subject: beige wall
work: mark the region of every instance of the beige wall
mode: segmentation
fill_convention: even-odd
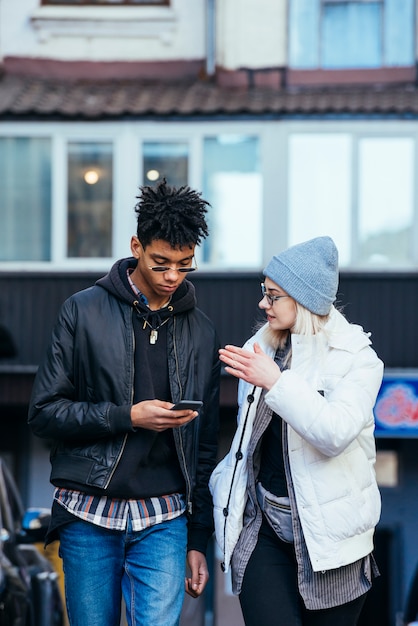
[[[286,19],[287,11],[287,0],[222,0],[218,0],[216,9],[217,13],[216,23],[217,37],[216,41],[217,51],[217,64],[227,69],[232,70],[242,67],[253,68],[268,68],[286,65],[287,31]]]

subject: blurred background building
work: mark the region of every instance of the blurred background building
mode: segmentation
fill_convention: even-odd
[[[341,277],[338,301],[348,318],[373,332],[373,345],[386,364],[386,375],[377,410],[378,475],[383,497],[383,512],[375,543],[382,575],[376,584],[363,621],[369,626],[395,626],[401,614],[418,558],[418,319],[418,197],[417,178],[418,120],[416,0],[0,0],[0,452],[14,472],[27,506],[50,505],[48,446],[32,437],[25,423],[32,382],[59,307],[68,295],[91,284],[108,270],[114,259],[129,255],[129,240],[135,229],[134,205],[139,186],[166,178],[170,184],[197,187],[210,202],[210,236],[198,251],[199,272],[194,276],[200,307],[214,320],[223,343],[242,343],[251,333],[256,320],[261,270],[271,256],[287,246],[318,235],[332,235],[340,251]],[[237,599],[230,594],[229,579],[219,571],[217,551],[213,545],[212,579],[199,616],[185,618],[190,624],[242,626]],[[229,444],[235,423],[235,382],[223,376],[221,400],[221,456]]]

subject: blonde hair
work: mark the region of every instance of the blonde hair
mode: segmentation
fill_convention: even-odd
[[[323,315],[314,314],[302,305],[295,301],[296,309],[296,318],[295,323],[291,331],[293,333],[303,335],[316,335],[323,329],[329,318],[330,313]]]
[[[268,345],[272,346],[276,351],[278,348],[283,349],[290,334],[308,335],[315,335],[322,331],[329,318],[330,314],[324,315],[320,315],[313,313],[295,300],[296,316],[294,325],[291,329],[279,330],[272,330],[269,325],[264,329],[263,337]],[[291,348],[285,360],[285,364],[290,364],[291,356]]]

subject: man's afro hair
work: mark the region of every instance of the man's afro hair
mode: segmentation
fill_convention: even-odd
[[[205,216],[209,203],[201,198],[201,194],[187,186],[177,187],[168,186],[165,178],[155,186],[144,186],[140,187],[139,201],[134,208],[137,215],[137,236],[144,248],[154,240],[163,240],[167,242],[174,248],[200,243],[201,239],[208,237],[208,228]]]

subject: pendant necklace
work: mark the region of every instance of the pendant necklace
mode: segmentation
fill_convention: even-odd
[[[149,342],[151,345],[155,345],[158,339],[158,330],[165,324],[169,321],[170,317],[168,317],[162,322],[158,326],[154,327],[145,317],[143,312],[142,314],[138,307],[139,302],[134,300],[133,305],[136,310],[139,317],[144,319],[143,326],[143,330],[145,330],[147,326],[150,328],[150,335]],[[130,277],[128,276],[131,286],[137,296],[141,295],[143,304],[145,304],[149,308],[148,302],[143,295],[130,279]],[[172,297],[171,295],[169,299],[161,308],[162,309],[167,309],[173,312],[173,308],[170,304]]]
[[[145,329],[147,325],[148,325],[151,330],[150,331],[150,336],[149,341],[151,345],[153,345],[157,342],[158,336],[158,331],[164,324],[168,322],[170,318],[166,318],[164,321],[155,328],[151,327],[153,326],[147,321],[149,320],[144,319],[143,329]]]

